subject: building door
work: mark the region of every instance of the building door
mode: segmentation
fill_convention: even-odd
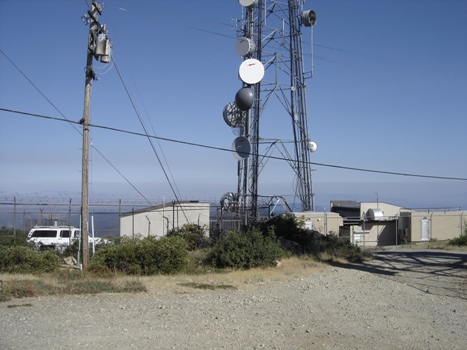
[[[429,241],[430,239],[430,220],[428,219],[422,219],[421,222],[421,241]]]

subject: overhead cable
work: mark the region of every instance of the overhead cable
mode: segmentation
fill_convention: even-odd
[[[458,181],[467,181],[467,178],[459,177],[440,176],[408,173],[389,171],[353,167],[315,162],[310,162],[311,165],[315,166],[319,166],[339,169],[382,174],[410,177]],[[107,126],[95,124],[90,124],[91,127],[142,137],[158,139],[159,140],[191,146],[209,149],[232,153],[231,149],[207,145],[174,139],[151,135],[143,133],[125,130]],[[40,118],[70,123],[79,124],[79,122],[75,122],[65,119],[20,111],[8,109],[0,107],[0,111],[24,115],[32,117]],[[284,161],[289,161],[285,158],[268,155],[258,155],[264,158],[266,158]]]

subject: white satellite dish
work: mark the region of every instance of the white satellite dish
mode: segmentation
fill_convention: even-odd
[[[252,7],[256,5],[257,0],[239,0],[239,2],[242,6],[247,8]]]
[[[233,141],[232,148],[234,157],[239,161],[244,160],[248,158],[251,150],[251,146],[250,143],[247,138],[243,136],[239,136]]]
[[[318,147],[316,142],[310,141],[308,145],[308,148],[310,152],[314,152],[316,151]]]
[[[265,72],[263,64],[259,60],[255,59],[247,59],[242,62],[239,69],[239,74],[241,79],[244,83],[252,85],[257,83],[261,81],[264,76],[264,72]]]
[[[245,57],[246,56],[250,56],[255,52],[256,48],[256,47],[255,43],[251,39],[244,37],[240,37],[237,41],[236,46],[235,48],[237,53],[241,56]]]

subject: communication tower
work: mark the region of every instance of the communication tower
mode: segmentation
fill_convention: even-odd
[[[311,173],[310,152],[314,152],[318,145],[310,140],[308,132],[308,115],[306,99],[306,79],[311,77],[312,69],[307,73],[305,69],[302,39],[302,28],[312,28],[317,20],[314,10],[304,10],[304,0],[239,0],[242,10],[242,18],[236,22],[237,39],[235,50],[243,59],[238,72],[242,85],[235,96],[235,101],[226,105],[223,112],[224,120],[233,129],[237,136],[232,145],[233,153],[238,162],[238,182],[237,191],[225,193],[221,200],[221,210],[235,211],[245,217],[245,221],[257,220],[259,201],[265,198],[258,194],[259,175],[267,160],[266,154],[277,148],[291,167],[295,175],[295,196],[299,199],[303,211],[314,210]],[[288,142],[282,139],[266,139],[260,135],[260,118],[268,113],[267,106],[274,98],[282,108],[282,117],[290,119],[292,140]]]

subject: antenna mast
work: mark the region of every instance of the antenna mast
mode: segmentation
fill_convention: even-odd
[[[245,216],[245,222],[257,220],[258,214],[258,191],[259,175],[264,165],[260,156],[260,144],[266,143],[260,136],[260,118],[266,111],[266,104],[275,96],[286,111],[286,117],[290,119],[293,138],[293,149],[289,152],[281,140],[274,140],[268,148],[283,146],[283,153],[295,173],[296,181],[295,196],[300,200],[303,212],[314,210],[311,173],[310,153],[317,149],[316,143],[310,141],[308,133],[308,115],[306,99],[306,75],[304,65],[301,27],[313,27],[317,19],[313,10],[303,11],[304,0],[277,1],[273,0],[239,0],[243,14],[238,26],[236,50],[244,59],[238,71],[243,85],[235,97],[235,102],[229,103],[224,110],[224,119],[239,136],[234,142],[233,148],[234,154],[238,160],[238,186],[237,193],[226,193],[221,200],[221,207],[226,210],[236,211]],[[249,65],[251,71],[246,74],[242,67]],[[243,142],[248,147],[241,147],[239,138],[248,140]],[[260,69],[252,69],[256,66],[264,67],[262,73]],[[254,76],[261,76],[260,80],[250,79]]]

